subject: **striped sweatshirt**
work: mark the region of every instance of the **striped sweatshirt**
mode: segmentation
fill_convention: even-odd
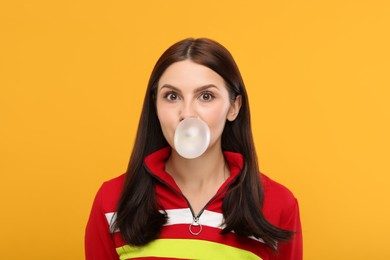
[[[225,259],[302,260],[302,238],[298,204],[296,199],[288,189],[261,173],[261,178],[264,191],[264,201],[262,211],[267,220],[274,225],[287,230],[296,231],[291,241],[279,243],[277,253],[266,246],[261,239],[257,239],[253,237],[241,237],[232,232],[225,234],[220,233],[223,227],[222,203],[229,186],[240,174],[243,164],[242,154],[224,151],[224,155],[230,169],[230,177],[224,182],[215,195],[196,216],[190,205],[171,176],[165,170],[165,162],[170,153],[170,148],[168,147],[153,153],[145,158],[144,162],[147,172],[154,177],[156,184],[156,197],[160,206],[164,207],[160,210],[168,215],[168,221],[162,228],[159,238],[142,247],[133,247],[124,242],[119,232],[111,227],[115,217],[115,212],[125,178],[124,174],[103,184],[98,191],[94,201],[86,229],[85,242],[85,252],[87,260],[136,259]]]

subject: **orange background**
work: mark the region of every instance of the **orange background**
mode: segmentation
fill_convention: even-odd
[[[275,1],[142,1],[1,1],[0,6],[0,195],[1,210],[0,233],[0,259],[84,259],[83,244],[84,230],[94,196],[101,183],[125,171],[134,139],[147,80],[158,57],[170,44],[187,37],[209,37],[221,42],[231,51],[241,70],[249,93],[255,139],[262,171],[290,188],[299,199],[303,226],[305,259],[390,259],[389,243],[390,223],[390,168],[389,164],[390,100],[390,4],[387,0]]]

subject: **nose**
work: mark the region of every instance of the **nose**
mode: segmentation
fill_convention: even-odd
[[[180,109],[179,116],[179,120],[181,121],[187,118],[194,117],[196,117],[197,116],[193,104],[190,103],[192,102],[183,102],[183,103]]]

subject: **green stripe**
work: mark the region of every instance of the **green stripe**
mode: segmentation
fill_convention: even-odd
[[[138,257],[161,257],[189,259],[216,259],[214,260],[223,259],[246,259],[250,260],[255,259],[257,260],[262,259],[250,251],[248,251],[230,246],[213,242],[201,240],[187,239],[158,239],[142,247],[134,247],[127,245],[117,248],[116,250],[120,257],[120,259],[130,259]]]

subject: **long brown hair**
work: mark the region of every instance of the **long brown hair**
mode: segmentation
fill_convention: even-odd
[[[162,133],[156,111],[154,97],[157,91],[157,85],[161,76],[170,65],[176,62],[188,59],[211,69],[220,75],[225,81],[232,100],[241,94],[242,104],[239,114],[234,121],[226,123],[222,136],[222,149],[241,153],[244,158],[244,166],[237,180],[228,191],[223,203],[223,213],[225,220],[225,227],[222,231],[223,234],[233,231],[240,236],[253,236],[262,239],[270,248],[275,249],[277,241],[285,241],[291,238],[292,232],[281,229],[269,223],[263,215],[261,210],[264,198],[255,148],[252,136],[248,98],[240,72],[230,52],[220,44],[207,38],[189,38],[176,43],[166,50],[158,60],[151,74],[146,93],[135,142],[129,163],[122,193],[117,209],[116,226],[120,231],[122,238],[128,243],[135,246],[142,246],[157,238],[162,227],[166,220],[165,214],[159,212],[160,208],[156,201],[154,190],[154,181],[143,166],[143,159],[149,154],[168,145]]]

